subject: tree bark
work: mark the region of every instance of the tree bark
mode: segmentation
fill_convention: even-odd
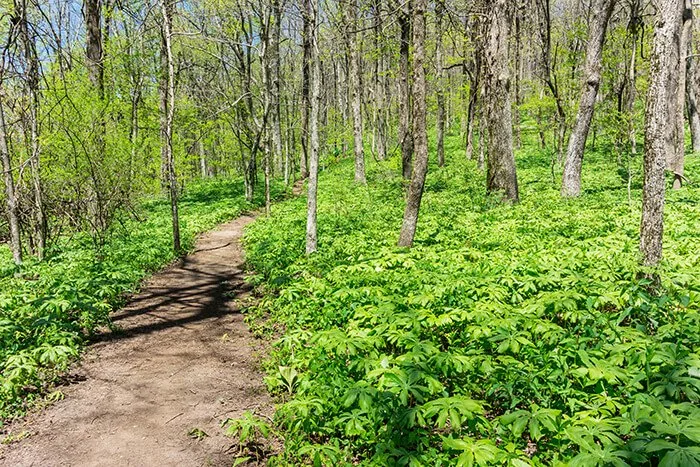
[[[310,82],[311,88],[309,116],[309,165],[307,207],[306,254],[309,255],[317,250],[317,200],[319,157],[319,143],[318,122],[319,118],[321,74],[318,53],[317,26],[318,0],[305,0],[308,4],[309,42],[309,60],[311,68]]]
[[[636,75],[637,48],[639,32],[641,25],[641,2],[638,0],[632,3],[632,9],[630,25],[630,33],[632,40],[632,47],[630,59],[627,92],[627,97],[626,110],[629,118],[628,131],[628,137],[630,144],[630,151],[632,155],[637,155],[637,149],[635,115],[635,104],[637,95],[636,82]]]
[[[302,151],[300,155],[300,170],[302,179],[306,179],[309,175],[309,124],[311,100],[310,93],[310,79],[312,55],[311,44],[314,26],[311,19],[313,12],[312,0],[303,0],[303,45],[302,78],[301,138]]]
[[[375,96],[374,101],[374,138],[376,143],[377,159],[382,160],[386,159],[388,150],[387,119],[388,96],[389,97],[385,67],[388,63],[383,48],[384,39],[383,38],[383,21],[382,0],[374,0],[374,48],[376,58],[374,62],[374,87],[373,92]]]
[[[36,238],[36,255],[39,260],[43,259],[46,244],[47,224],[44,206],[40,164],[41,149],[39,137],[39,108],[40,104],[39,77],[39,65],[34,38],[30,35],[27,14],[27,7],[26,0],[15,1],[16,12],[20,15],[20,36],[23,44],[25,63],[25,79],[30,100],[29,119],[29,145],[28,150],[33,192],[34,233]]]
[[[410,0],[406,0],[402,5],[401,10],[398,14],[398,19],[400,30],[399,83],[399,138],[401,146],[402,160],[402,170],[403,178],[407,180],[411,179],[412,172],[413,146],[413,138],[411,130],[411,101],[410,66],[410,36],[411,32],[410,11]]]
[[[90,81],[96,90],[100,99],[104,98],[104,72],[101,21],[101,0],[84,0],[84,10],[86,25],[86,64]]]
[[[445,77],[445,72],[443,64],[443,45],[442,40],[443,32],[444,6],[441,0],[437,0],[435,8],[436,20],[436,49],[435,53],[436,67],[436,96],[437,104],[436,127],[436,144],[437,160],[438,166],[442,167],[445,163],[444,146],[445,122],[446,117],[445,110],[445,97],[444,93]]]
[[[662,258],[663,232],[664,228],[663,215],[665,200],[665,181],[666,151],[672,144],[674,129],[672,122],[676,115],[677,97],[673,91],[673,83],[680,71],[679,62],[676,58],[681,32],[684,7],[684,0],[655,0],[657,15],[655,27],[655,34],[650,62],[649,88],[645,112],[644,184],[643,188],[642,217],[640,231],[640,248],[642,255],[642,264],[646,266],[657,266]]]
[[[365,161],[363,143],[362,96],[362,91],[360,85],[361,64],[360,45],[357,32],[358,24],[358,6],[356,0],[349,0],[347,5],[348,17],[347,45],[349,49],[349,78],[353,126],[354,156],[354,166],[355,170],[354,177],[355,182],[363,184],[366,183],[365,168]]]
[[[596,0],[593,15],[591,22],[585,63],[584,76],[585,81],[582,88],[578,112],[574,127],[570,137],[563,174],[561,194],[566,197],[575,197],[580,195],[581,189],[581,173],[586,141],[589,132],[601,78],[603,44],[604,44],[607,26],[615,4],[615,0]]]
[[[471,66],[471,73],[465,65],[464,71],[469,77],[469,95],[466,125],[466,156],[467,160],[473,160],[474,140],[474,128],[479,100],[479,93],[481,89],[483,42],[479,29],[480,23],[478,19],[472,19],[471,24],[465,23],[471,37],[471,41],[474,45],[475,49],[472,55]]]
[[[162,133],[164,139],[162,143],[164,147],[167,164],[167,186],[170,198],[173,238],[173,247],[176,252],[180,252],[181,247],[179,221],[177,181],[173,151],[173,124],[175,109],[175,75],[174,60],[172,50],[172,34],[173,0],[161,0],[163,50],[165,54],[165,64],[167,68],[161,72],[167,76],[167,86],[165,86],[165,96],[161,97],[165,105],[164,127]]]
[[[514,61],[515,65],[514,82],[514,104],[513,108],[514,112],[513,118],[514,136],[514,140],[515,148],[519,150],[522,146],[521,133],[521,118],[520,114],[521,96],[521,86],[523,69],[522,56],[522,46],[523,48],[521,29],[522,15],[520,9],[516,13],[514,22],[515,30],[515,54]]]
[[[487,7],[489,22],[484,46],[485,110],[488,134],[487,191],[502,193],[503,199],[512,202],[517,202],[519,198],[516,168],[513,147],[513,134],[509,85],[509,56],[508,52],[511,14],[509,0],[496,0],[487,2]]]
[[[0,87],[0,156],[2,163],[2,167],[4,174],[6,201],[10,235],[10,246],[15,264],[21,264],[23,259],[22,254],[21,237],[19,224],[18,207],[15,189],[15,184],[12,169],[11,157],[9,151],[4,113],[4,96],[2,88]],[[1,66],[3,67],[0,73],[4,74],[5,66],[5,56],[3,52],[2,62]],[[0,79],[0,86],[2,85],[2,79]]]
[[[689,126],[691,137],[692,151],[696,153],[700,152],[700,68],[700,60],[698,60],[697,49],[694,45],[696,42],[695,33],[700,23],[694,17],[692,20],[692,27],[693,33],[690,34],[688,45],[688,58],[686,64],[686,72],[687,76],[686,81],[687,106]]]
[[[284,170],[283,150],[281,122],[281,117],[280,94],[281,90],[280,77],[280,68],[281,64],[279,47],[281,34],[282,8],[282,0],[273,0],[272,5],[272,14],[271,39],[268,54],[270,55],[271,67],[271,83],[270,122],[272,146],[274,165],[274,172],[277,174],[282,174]]]
[[[427,0],[414,0],[412,17],[413,21],[413,146],[415,153],[415,158],[398,245],[404,247],[411,247],[414,240],[428,165],[428,152],[426,122],[427,107],[426,102],[426,81],[424,64],[425,60],[425,14],[427,7]]]
[[[688,46],[691,42],[690,38],[692,31],[692,7],[691,0],[685,0],[683,18],[683,23],[676,58],[679,62],[679,68],[678,77],[676,81],[676,93],[677,99],[675,121],[675,150],[667,155],[667,159],[668,169],[674,174],[673,189],[681,189],[684,173],[685,143],[685,113],[687,78],[686,74],[688,58]]]

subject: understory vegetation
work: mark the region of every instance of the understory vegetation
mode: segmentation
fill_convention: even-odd
[[[145,203],[132,212],[122,212],[100,247],[88,233],[77,233],[70,237],[59,237],[49,250],[44,261],[31,260],[18,267],[12,264],[9,250],[4,246],[0,250],[2,269],[0,273],[0,421],[24,412],[37,398],[43,396],[79,352],[82,344],[101,327],[110,325],[109,313],[122,304],[127,294],[135,291],[144,277],[174,260],[177,255],[172,248],[170,206],[166,199],[156,199]],[[245,202],[243,180],[214,179],[190,184],[180,201],[183,250],[191,249],[197,234],[238,216],[245,210],[265,202],[259,197],[252,204]],[[275,185],[273,193],[281,193],[280,185]]]
[[[281,401],[274,420],[286,447],[272,464],[350,465],[627,465],[700,466],[700,188],[695,184],[668,193],[661,293],[641,273],[638,248],[641,201],[641,160],[617,166],[609,148],[601,145],[586,155],[582,198],[562,199],[550,169],[550,155],[528,146],[517,153],[521,203],[511,206],[487,195],[476,162],[464,160],[457,137],[446,140],[447,167],[430,167],[413,249],[395,247],[402,216],[404,190],[397,159],[368,165],[367,186],[349,184],[353,163],[347,159],[319,174],[319,252],[304,256],[305,198],[292,199],[274,206],[271,217],[258,219],[246,232],[247,259],[257,273],[253,281],[268,293],[249,318],[255,331],[275,335],[276,343],[266,365],[268,387]],[[689,156],[686,167],[688,180],[700,180],[700,158]]]

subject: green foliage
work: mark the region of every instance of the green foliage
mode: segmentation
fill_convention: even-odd
[[[471,162],[456,160],[429,172],[415,246],[409,250],[395,248],[404,199],[395,160],[369,164],[368,186],[353,186],[350,160],[320,174],[319,203],[319,253],[304,256],[305,199],[293,199],[275,206],[271,218],[258,220],[246,233],[248,259],[258,273],[255,282],[272,293],[259,305],[258,314],[269,318],[256,326],[279,336],[267,365],[269,389],[283,398],[274,420],[285,432],[285,452],[274,461],[281,464],[352,465],[632,465],[697,466],[700,414],[700,249],[700,190],[694,186],[668,193],[662,292],[655,294],[640,273],[637,253],[641,196],[638,166],[632,172],[631,199],[608,154],[588,153],[583,177],[584,197],[565,201],[551,182],[548,156],[527,148],[518,155],[522,202],[514,206],[499,205],[484,195],[483,176]],[[691,157],[686,161],[689,179],[700,177],[700,161]],[[457,138],[449,138],[446,153],[460,154]]]
[[[125,294],[136,291],[141,279],[175,259],[172,249],[169,203],[161,198],[143,204],[134,218],[120,212],[120,222],[110,230],[104,247],[97,249],[88,234],[78,234],[71,238],[63,238],[52,250],[45,262],[31,261],[19,268],[13,265],[7,248],[0,250],[2,261],[0,295],[0,420],[22,411],[38,395],[43,393],[77,355],[81,344],[100,327],[109,326],[109,313],[122,304]],[[220,180],[192,183],[181,199],[181,225],[184,249],[192,249],[196,235],[238,215],[252,206],[244,201],[242,180]],[[274,195],[280,194],[280,187],[275,185]],[[259,197],[254,204],[259,205],[264,201]]]

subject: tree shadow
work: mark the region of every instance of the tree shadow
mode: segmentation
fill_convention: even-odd
[[[147,287],[124,307],[113,315],[112,321],[118,324],[115,329],[93,336],[91,343],[117,341],[136,337],[207,320],[215,320],[240,311],[230,304],[235,299],[248,293],[252,287],[244,281],[245,275],[243,271],[228,273],[204,271],[193,267],[181,267],[169,271],[160,277],[161,281],[171,280],[172,285]]]

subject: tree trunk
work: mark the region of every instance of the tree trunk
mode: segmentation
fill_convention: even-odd
[[[467,67],[464,68],[465,75],[469,74],[469,96],[466,126],[466,156],[467,160],[473,160],[474,140],[474,123],[475,123],[481,85],[483,46],[483,41],[479,32],[479,21],[473,19],[468,30],[471,40],[476,48],[472,54],[473,58],[471,62],[471,73],[468,73]],[[466,27],[470,23],[465,23]]]
[[[349,50],[349,79],[352,111],[355,171],[354,178],[356,183],[366,184],[365,167],[365,161],[363,145],[362,99],[362,93],[360,80],[361,66],[361,60],[359,36],[357,32],[358,26],[358,6],[355,0],[349,0],[348,5],[348,25],[347,38]]]
[[[673,189],[681,189],[684,173],[685,143],[685,113],[687,78],[686,74],[688,58],[688,46],[691,42],[690,38],[692,31],[692,9],[691,0],[685,0],[685,5],[683,17],[683,23],[678,50],[675,56],[679,62],[679,70],[675,88],[677,99],[675,121],[675,151],[667,155],[667,159],[668,169],[674,174]]]
[[[688,114],[689,126],[691,137],[692,151],[696,153],[700,152],[700,68],[695,45],[696,41],[695,34],[691,33],[689,37],[688,46],[688,58],[686,64],[686,72],[687,76],[686,81],[687,106]],[[695,32],[700,23],[693,17],[692,22],[693,25],[692,30]]]
[[[43,192],[40,165],[40,157],[41,149],[39,137],[39,107],[40,103],[39,88],[39,65],[34,38],[30,36],[27,14],[27,5],[25,0],[21,0],[15,3],[16,10],[20,16],[19,32],[23,44],[25,63],[25,79],[30,100],[29,116],[29,145],[28,150],[33,192],[33,198],[34,232],[36,240],[36,254],[39,260],[43,258],[46,245],[47,223],[44,209]]]
[[[4,102],[0,101],[0,154],[4,176],[6,200],[10,234],[10,246],[15,264],[22,264],[22,251],[18,212],[17,200],[15,190],[15,184],[12,170],[11,157],[9,151],[4,113]],[[4,75],[5,66],[3,53],[2,69],[0,72]],[[4,94],[0,92],[0,100]],[[0,78],[0,85],[3,83]]]
[[[436,97],[437,101],[436,130],[436,144],[437,160],[438,166],[442,167],[445,163],[444,150],[445,118],[445,97],[444,93],[445,79],[445,72],[443,64],[443,45],[442,40],[443,32],[444,6],[441,0],[437,0],[435,8],[436,20],[436,49],[435,53],[436,67]]]
[[[271,137],[274,165],[274,172],[282,175],[284,168],[281,120],[280,91],[281,91],[280,78],[280,54],[279,47],[281,32],[282,10],[282,0],[273,0],[272,5],[272,14],[271,39],[268,54],[270,55],[271,67],[271,86],[270,119]]]
[[[376,156],[378,160],[382,160],[386,159],[387,153],[387,137],[385,113],[386,94],[384,84],[386,80],[384,73],[385,55],[382,47],[383,41],[381,36],[383,31],[382,10],[382,4],[381,0],[373,0],[373,53],[375,57],[373,61],[373,87],[372,92],[374,96],[373,101],[373,138],[376,148]]]
[[[674,129],[672,122],[676,115],[677,96],[671,91],[679,73],[679,62],[676,58],[681,32],[684,7],[684,0],[654,0],[657,13],[654,39],[650,65],[649,88],[645,113],[644,184],[643,188],[642,217],[640,231],[640,248],[642,255],[642,264],[646,266],[657,266],[662,259],[663,230],[664,228],[663,217],[665,198],[665,181],[666,151],[672,144]]]
[[[411,29],[410,16],[410,0],[406,0],[402,5],[401,10],[398,14],[398,20],[400,28],[399,84],[399,138],[401,146],[402,160],[402,170],[403,178],[407,180],[411,179],[412,172],[413,146],[413,138],[411,130],[411,96],[410,73],[410,33]]]
[[[608,23],[615,4],[615,0],[596,0],[593,15],[591,22],[587,49],[584,76],[585,81],[582,89],[577,117],[569,142],[563,175],[561,194],[566,197],[575,197],[580,195],[581,187],[581,173],[586,141],[592,120],[601,77],[603,47]]]
[[[303,46],[302,79],[301,134],[301,139],[302,151],[300,155],[300,170],[302,179],[306,179],[309,175],[309,124],[311,100],[310,93],[310,78],[312,54],[315,52],[311,50],[311,46],[314,25],[311,19],[313,12],[312,0],[303,0]]]
[[[84,10],[86,25],[86,64],[90,81],[96,90],[100,99],[104,98],[104,72],[101,21],[101,0],[84,0]]]
[[[513,134],[509,82],[509,59],[508,54],[510,23],[510,9],[509,0],[496,0],[488,2],[489,24],[485,38],[484,56],[485,74],[485,110],[488,134],[487,178],[487,191],[502,193],[504,199],[516,203],[519,197],[516,169],[513,148]]]
[[[635,115],[635,103],[637,94],[636,83],[636,63],[637,55],[638,27],[633,23],[632,30],[632,48],[630,60],[628,81],[627,102],[626,108],[629,120],[628,131],[628,136],[630,144],[630,151],[632,155],[636,155],[637,151]],[[636,22],[636,18],[631,21]]]
[[[425,14],[427,7],[427,0],[414,0],[412,17],[413,21],[413,146],[415,153],[415,158],[398,245],[405,247],[411,247],[414,240],[428,165],[428,152],[426,122],[427,107],[426,102],[426,80],[424,64],[425,60],[425,35],[426,31]]]
[[[515,104],[513,108],[514,112],[513,118],[514,136],[515,149],[520,149],[522,145],[521,136],[521,118],[520,114],[521,96],[521,87],[523,67],[522,60],[522,49],[521,18],[521,12],[520,10],[516,12],[514,24],[515,26],[515,55],[514,59],[515,67],[514,92]]]
[[[167,76],[167,85],[165,89],[165,96],[160,97],[165,104],[165,111],[164,128],[162,132],[164,139],[162,143],[165,148],[165,152],[167,163],[167,185],[170,197],[173,237],[173,247],[176,252],[180,252],[181,248],[179,223],[177,182],[173,149],[173,124],[175,109],[175,75],[174,60],[172,50],[172,34],[173,0],[161,0],[161,9],[163,25],[162,35],[163,43],[162,49],[165,53],[165,62],[167,69],[161,72]]]
[[[311,68],[310,84],[311,88],[309,116],[309,164],[307,209],[306,254],[311,254],[317,250],[317,196],[319,161],[319,134],[318,129],[319,117],[321,74],[319,56],[318,58],[317,26],[318,0],[304,0],[308,3],[307,18],[309,25],[309,60]]]

